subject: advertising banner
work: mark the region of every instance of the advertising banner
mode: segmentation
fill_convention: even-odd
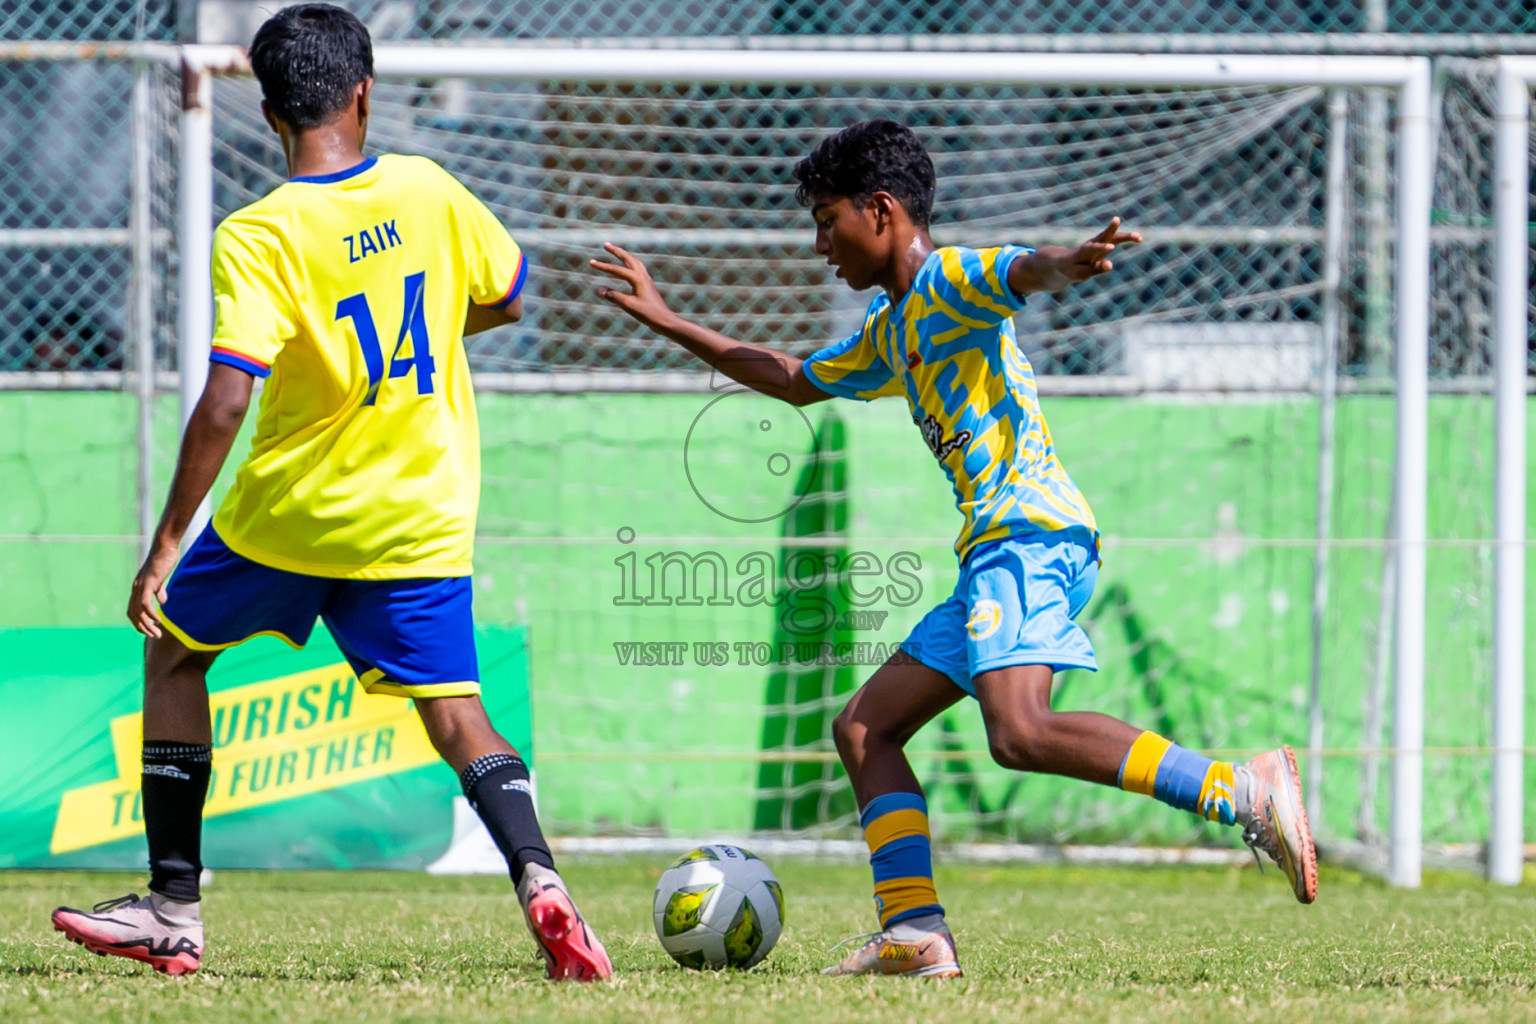
[[[209,677],[214,750],[213,771],[205,812],[204,861],[210,867],[279,868],[424,867],[448,846],[457,778],[435,753],[409,700],[367,694],[324,630],[301,652],[271,638],[259,638],[222,654]],[[35,629],[0,630],[0,657],[8,668],[0,687],[8,711],[0,732],[0,866],[134,868],[146,865],[140,795],[142,640],[128,628]],[[481,629],[477,636],[484,701],[497,727],[525,757],[532,757],[526,629]]]

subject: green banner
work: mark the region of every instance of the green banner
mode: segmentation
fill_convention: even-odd
[[[204,860],[211,867],[272,868],[422,867],[441,853],[448,844],[457,779],[432,749],[410,700],[367,694],[323,629],[302,652],[263,637],[221,655],[209,679],[214,742],[213,772],[205,811]],[[0,866],[132,868],[145,865],[140,791],[142,641],[128,628],[39,628],[0,631],[0,662],[8,667],[0,688],[10,711],[0,731],[0,812]],[[477,632],[484,701],[496,726],[525,757],[532,756],[526,629],[514,627]]]

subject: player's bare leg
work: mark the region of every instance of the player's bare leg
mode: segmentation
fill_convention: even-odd
[[[1243,826],[1245,842],[1280,863],[1299,901],[1311,903],[1317,894],[1316,853],[1303,803],[1294,753],[1286,746],[1239,765],[1214,762],[1109,716],[1090,712],[1057,712],[1050,706],[1053,670],[1044,665],[1023,665],[983,673],[974,680],[994,761],[1013,770],[1061,775],[1140,792],[1214,820]]]
[[[919,662],[900,651],[883,664],[852,697],[833,722],[833,738],[860,807],[887,792],[923,792],[903,749],[918,730],[967,695],[942,673]]]
[[[462,772],[476,759],[487,754],[497,753],[517,756],[515,749],[501,735],[490,721],[479,698],[475,696],[417,699],[415,705],[424,727],[434,747],[455,772]]]
[[[146,739],[169,740],[194,744],[211,744],[212,735],[206,675],[221,651],[199,651],[188,648],[173,635],[166,633],[160,637],[146,639],[143,727]]]
[[[163,973],[182,974],[198,970],[204,950],[198,881],[201,870],[200,835],[211,761],[211,732],[206,675],[218,652],[192,651],[168,633],[146,640],[142,804],[152,870],[149,893],[142,898],[134,894],[96,904],[90,912],[61,906],[52,913],[53,926],[73,941],[100,955],[116,955],[147,963]]]
[[[1112,717],[1094,712],[1057,712],[1050,707],[1053,672],[1050,666],[1028,665],[995,670],[978,676],[974,681],[992,756],[997,763],[1013,770],[1061,775],[1112,786],[1116,785],[1126,754],[1143,731]]]
[[[897,974],[916,977],[953,977],[962,974],[956,951],[932,882],[926,811],[921,788],[902,749],[919,728],[965,696],[963,691],[941,673],[899,652],[871,677],[834,721],[833,735],[856,796],[870,849],[882,927],[840,963],[826,970],[827,974]]]
[[[528,928],[538,943],[551,979],[595,980],[611,976],[612,965],[600,941],[577,909],[557,871],[537,821],[527,767],[513,747],[495,730],[477,695],[418,699],[415,704],[433,746],[459,775],[467,799],[481,817],[496,844],[506,858]]]

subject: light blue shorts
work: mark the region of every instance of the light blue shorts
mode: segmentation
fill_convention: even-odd
[[[921,663],[942,672],[973,697],[975,675],[1010,666],[1045,664],[1057,671],[1072,668],[1098,669],[1093,649],[1085,632],[1073,621],[1091,599],[1098,572],[1097,548],[1091,531],[1081,528],[999,540],[975,548],[962,566],[954,594],[928,613],[902,644],[902,649]]]

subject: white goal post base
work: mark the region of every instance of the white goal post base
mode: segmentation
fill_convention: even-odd
[[[435,875],[499,875],[508,873],[509,866],[477,813],[464,796],[455,796],[452,801],[453,824],[450,844],[444,854],[426,867],[427,873]]]
[[[946,843],[939,839],[935,844],[935,858],[942,863],[1131,866],[1190,865],[1208,867],[1261,868],[1250,850],[1225,848],[992,842]],[[870,855],[862,840],[802,839],[739,835],[714,835],[706,837],[549,837],[551,851],[560,858],[654,857],[658,866],[695,847],[711,843],[726,843],[743,847],[766,859],[793,858],[829,863],[866,864]],[[440,858],[425,870],[441,875],[506,875],[508,867],[481,826],[479,843],[455,839],[456,856]],[[1353,841],[1331,843],[1319,853],[1325,862],[1341,864],[1375,875],[1385,875],[1388,868],[1380,848]],[[1425,863],[1450,870],[1475,870],[1484,855],[1481,844],[1433,844],[1424,848]],[[457,827],[461,811],[478,825],[478,820],[461,797],[455,799]],[[1536,844],[1524,844],[1520,852],[1525,861],[1536,861]],[[473,833],[466,822],[466,837]]]
[[[1253,862],[1248,850],[1221,849],[1007,843],[960,843],[941,846],[942,859],[967,863],[1091,864],[1132,865],[1180,864],[1210,866],[1239,866]],[[792,839],[757,836],[703,837],[549,837],[550,851],[561,857],[652,856],[661,863],[700,845],[723,842],[738,845],[767,858],[790,857],[861,864],[868,860],[868,846],[861,840]],[[432,875],[506,875],[510,868],[479,817],[463,796],[453,797],[453,831],[448,850],[424,869]]]

